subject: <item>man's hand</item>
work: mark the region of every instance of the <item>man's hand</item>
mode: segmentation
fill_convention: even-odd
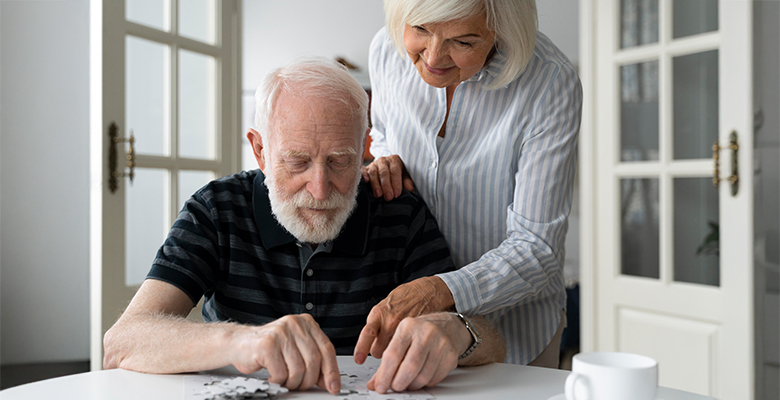
[[[166,282],[148,279],[141,286],[126,310],[104,337],[104,368],[121,368],[141,372],[162,374],[209,370],[233,364],[242,373],[252,373],[266,367],[270,373],[270,381],[292,389],[306,390],[316,384],[334,394],[340,391],[340,378],[334,347],[310,314],[289,315],[262,326],[251,326],[225,322],[215,323],[196,323],[185,318],[195,303],[182,290]]]
[[[457,367],[459,355],[466,351],[471,344],[473,339],[461,320],[455,314],[445,313],[435,313],[413,318],[406,318],[400,323],[392,340],[384,353],[384,357],[376,373],[367,384],[368,389],[384,394],[391,389],[396,392],[407,390],[416,390],[426,386],[434,386],[446,377],[448,373]]]
[[[362,174],[364,181],[370,183],[376,198],[384,197],[387,202],[399,196],[405,187],[410,192],[414,190],[414,184],[401,159],[398,155],[392,155],[387,157],[379,157],[367,166],[362,168]]]
[[[434,276],[420,278],[397,287],[384,299],[380,303],[373,307],[367,319],[367,324],[362,330],[355,348],[354,358],[356,363],[362,364],[365,360],[369,353],[376,358],[381,358],[400,322],[405,318],[418,316],[434,312],[451,310],[454,306],[454,301],[448,287],[440,278]]]
[[[269,381],[279,384],[292,390],[306,390],[316,384],[334,394],[340,391],[340,376],[334,347],[310,314],[287,315],[264,326],[245,326],[235,337],[236,341],[233,365],[242,373],[249,374],[264,368],[268,369],[270,376]]]

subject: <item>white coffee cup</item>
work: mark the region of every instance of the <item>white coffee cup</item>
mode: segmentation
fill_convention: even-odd
[[[629,353],[611,352],[593,352],[574,355],[572,363],[572,372],[567,378],[565,385],[565,396],[567,400],[656,400],[658,367],[658,362],[649,357]]]

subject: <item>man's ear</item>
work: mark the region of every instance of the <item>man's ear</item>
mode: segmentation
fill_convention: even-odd
[[[265,172],[265,165],[264,148],[261,135],[255,130],[250,128],[247,133],[247,138],[251,144],[254,156],[256,160],[261,171]]]
[[[369,134],[371,130],[370,128],[367,128],[363,140],[363,148],[361,154],[361,165],[362,163],[362,157],[365,155],[369,148],[370,144],[370,138]]]

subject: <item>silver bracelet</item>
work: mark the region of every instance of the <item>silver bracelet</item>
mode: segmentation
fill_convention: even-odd
[[[476,329],[467,317],[460,313],[454,312],[450,313],[455,315],[462,321],[474,340],[474,342],[464,353],[459,356],[459,360],[467,357],[480,345],[482,341],[481,337]]]

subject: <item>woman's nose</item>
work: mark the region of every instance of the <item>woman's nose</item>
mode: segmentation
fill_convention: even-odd
[[[447,61],[448,55],[446,51],[445,46],[441,41],[434,39],[429,42],[429,45],[426,50],[426,63],[430,66],[434,68],[439,68],[445,66]]]

